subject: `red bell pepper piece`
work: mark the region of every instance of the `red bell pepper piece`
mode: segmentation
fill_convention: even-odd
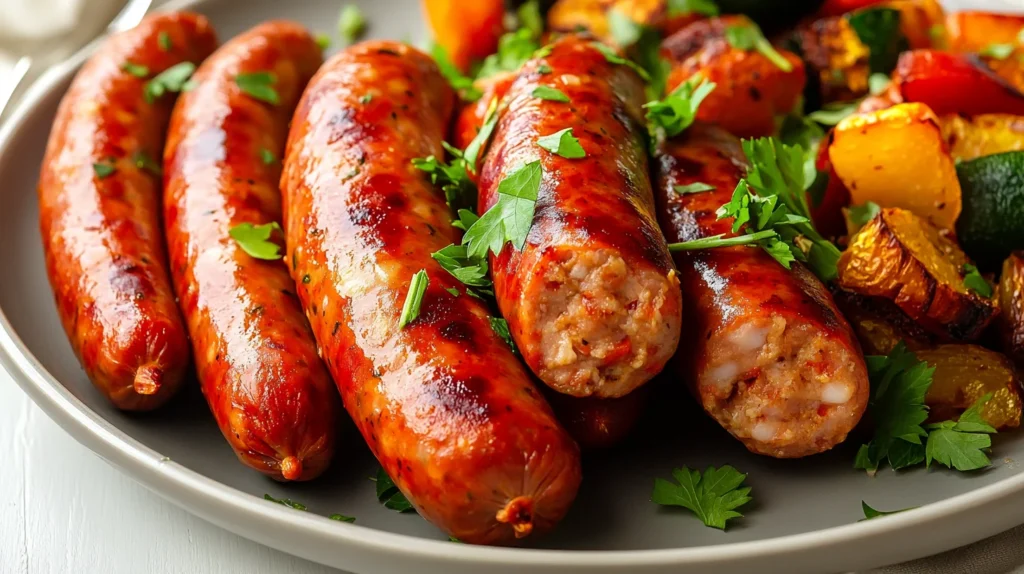
[[[826,137],[822,141],[820,146],[816,164],[818,171],[827,172],[829,177],[827,186],[820,202],[816,205],[809,198],[812,221],[819,232],[826,237],[840,237],[846,235],[847,229],[844,215],[842,209],[849,206],[851,199],[850,193],[831,165],[828,152],[830,137]]]
[[[1024,115],[1024,94],[996,74],[978,56],[947,53],[934,50],[915,50],[901,54],[893,76],[897,92],[902,101],[925,103],[938,115],[954,113],[969,115],[996,113]]]
[[[818,15],[824,17],[838,16],[885,2],[887,0],[826,0],[818,11]]]

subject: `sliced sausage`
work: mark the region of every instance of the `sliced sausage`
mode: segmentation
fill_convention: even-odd
[[[197,87],[181,96],[173,112],[165,156],[165,221],[173,279],[193,344],[200,385],[222,432],[242,462],[276,479],[303,480],[315,477],[325,469],[333,452],[338,397],[319,355],[284,260],[262,260],[247,254],[230,235],[231,229],[245,224],[266,225],[281,220],[280,167],[291,114],[305,85],[322,62],[320,47],[305,29],[291,22],[267,22],[228,42],[201,66],[193,77]],[[278,104],[263,102],[242,91],[235,79],[243,74],[271,73]]]
[[[644,84],[631,68],[610,62],[592,41],[574,34],[553,42],[547,55],[528,62],[509,90],[480,173],[479,208],[482,213],[499,201],[499,183],[520,167],[539,158],[543,172],[532,227],[521,252],[510,243],[491,262],[497,301],[524,358],[536,375],[556,391],[576,396],[618,397],[626,395],[660,372],[677,347],[680,329],[681,301],[676,273],[663,236],[657,228],[643,128]],[[539,147],[538,140],[570,127],[587,155],[582,159],[568,159]],[[561,90],[570,102],[541,99],[532,94],[540,86]]]
[[[704,409],[753,452],[780,458],[800,457],[825,451],[842,442],[864,413],[869,394],[868,376],[861,351],[852,330],[822,283],[800,263],[788,271],[760,248],[740,246],[676,254],[689,327],[673,364],[678,374],[690,382]],[[731,235],[731,219],[717,220],[716,209],[729,202],[740,178],[744,176],[747,165],[739,140],[720,129],[697,123],[678,138],[667,143],[657,161],[659,213],[663,230],[671,243],[721,234]],[[673,188],[699,182],[716,187],[712,192],[677,194]]]
[[[307,317],[348,411],[382,466],[423,516],[463,542],[504,545],[527,535],[547,531],[564,516],[575,496],[581,475],[578,448],[557,420],[506,343],[492,329],[485,303],[460,291],[463,286],[430,257],[432,253],[459,241],[441,192],[411,162],[415,157],[441,156],[443,135],[452,115],[454,95],[432,60],[420,51],[398,42],[367,42],[348,49],[328,61],[310,83],[293,118],[282,179],[288,258]],[[399,325],[412,277],[423,269],[429,279],[418,316],[403,328]]]
[[[59,107],[49,139],[38,186],[40,221],[48,274],[65,330],[78,358],[95,386],[122,410],[148,410],[158,407],[176,392],[187,372],[190,359],[188,340],[170,285],[160,223],[160,163],[174,95],[145,98],[145,85],[154,75],[183,62],[198,63],[216,48],[216,37],[206,18],[196,14],[181,12],[154,15],[143,20],[137,27],[109,38],[77,74]]]

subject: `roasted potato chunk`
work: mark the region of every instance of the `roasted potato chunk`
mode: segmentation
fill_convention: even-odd
[[[908,103],[865,114],[856,114],[845,119],[836,126],[829,149],[829,156],[834,169],[851,193],[851,204],[861,205],[871,201],[883,207],[897,207],[909,210],[944,229],[952,229],[962,209],[961,190],[953,158],[950,154],[937,117],[925,104]]]
[[[955,243],[943,236],[939,229],[906,209],[884,209],[852,238],[849,248],[841,256],[838,265],[838,283],[843,288],[863,295],[880,297],[893,301],[901,310],[927,330],[940,336],[958,340],[975,340],[998,312],[995,300],[978,296],[964,285],[964,266],[971,262]]]
[[[1015,252],[1010,255],[1003,264],[1002,274],[998,288],[998,297],[1001,314],[999,318],[999,330],[1004,352],[1015,361],[1019,367],[1024,368],[1024,252]]]
[[[931,347],[934,338],[890,301],[882,298],[863,296],[837,287],[833,292],[834,299],[838,307],[854,329],[865,355],[887,355],[902,341],[908,349],[914,351]]]
[[[1024,117],[1010,114],[985,114],[968,118],[957,115],[947,115],[940,118],[942,132],[954,160],[967,161],[984,156],[1024,149]]]
[[[925,401],[930,408],[929,421],[938,422],[955,418],[985,395],[991,393],[993,397],[982,407],[981,416],[992,426],[999,430],[1019,427],[1022,412],[1020,388],[1020,380],[1011,361],[1000,353],[976,345],[964,344],[947,344],[928,349],[915,351],[917,357],[935,368],[932,384],[928,391]]]
[[[785,71],[759,52],[740,50],[730,45],[726,38],[726,29],[733,26],[749,26],[754,24],[745,16],[729,16],[699,21],[688,26],[665,40],[661,48],[672,64],[667,89],[672,90],[697,73],[718,86],[703,102],[698,110],[697,119],[718,125],[738,137],[759,137],[773,135],[776,130],[776,116],[789,114],[800,100],[806,80],[802,61],[796,55],[784,50],[778,50],[790,64],[791,70]]]

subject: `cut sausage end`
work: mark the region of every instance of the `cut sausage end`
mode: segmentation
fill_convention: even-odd
[[[497,512],[496,516],[496,520],[501,523],[508,524],[512,527],[516,538],[523,538],[532,533],[534,527],[533,516],[533,501],[531,497],[523,496],[519,496],[510,501],[507,505]]]
[[[141,395],[155,395],[160,389],[163,377],[163,370],[158,367],[151,365],[147,365],[138,368],[136,372],[133,384],[135,392]]]
[[[648,266],[630,267],[616,251],[599,248],[565,248],[545,257],[545,261],[522,292],[537,295],[525,297],[522,313],[537,319],[519,323],[537,326],[539,332],[523,334],[525,341],[537,342],[539,357],[538,376],[556,391],[575,396],[621,397],[640,386],[661,371],[677,346],[680,329],[681,294],[676,276]]]
[[[753,452],[779,458],[795,458],[823,452],[842,442],[861,417],[867,400],[867,376],[861,362],[848,351],[847,346],[831,344],[828,332],[776,315],[767,315],[759,320],[721,331],[710,348],[721,350],[710,357],[699,383],[705,408],[731,433],[739,439]]]
[[[295,456],[288,456],[283,459],[280,464],[280,471],[282,476],[287,480],[292,481],[297,480],[302,476],[303,468],[301,460]]]

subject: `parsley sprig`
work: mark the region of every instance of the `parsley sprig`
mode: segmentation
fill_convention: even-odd
[[[738,509],[752,500],[749,494],[752,488],[742,486],[747,476],[728,465],[719,468],[711,467],[702,472],[684,467],[672,470],[672,474],[678,484],[662,479],[656,479],[651,499],[656,504],[670,506],[681,506],[690,510],[708,527],[725,530],[728,520],[742,517]]]
[[[182,62],[165,70],[156,76],[144,85],[143,92],[144,98],[147,103],[152,103],[160,97],[169,92],[180,92],[185,89],[186,81],[187,83],[197,67],[192,62]]]
[[[963,284],[969,290],[984,298],[991,298],[993,294],[992,286],[988,282],[981,274],[977,267],[971,264],[965,264],[962,271],[964,275],[963,278]]]
[[[865,521],[885,516],[897,514],[918,508],[917,507],[913,507],[892,511],[880,511],[873,508],[864,501],[862,501],[862,510],[865,517],[859,521]]]
[[[276,76],[271,72],[262,71],[258,72],[237,74],[234,79],[236,84],[240,90],[254,99],[268,103],[272,105],[276,105],[281,102],[279,95],[274,87],[276,83]]]
[[[264,260],[276,260],[281,259],[280,245],[270,239],[274,231],[281,231],[281,227],[277,222],[273,222],[257,225],[247,222],[236,225],[229,230],[230,237],[251,257]]]
[[[783,71],[788,73],[794,69],[790,61],[778,52],[766,38],[759,27],[753,23],[729,26],[725,31],[725,36],[728,43],[735,48],[745,51],[757,51]]]
[[[716,88],[716,84],[708,81],[701,76],[696,75],[681,84],[661,100],[654,100],[644,105],[648,127],[651,137],[653,148],[659,142],[676,136],[692,125],[695,120],[699,107],[706,97]]]
[[[379,501],[384,507],[401,513],[410,512],[415,512],[415,509],[404,494],[400,491],[386,471],[381,466],[378,471],[375,477],[369,478],[376,483],[376,495]]]

